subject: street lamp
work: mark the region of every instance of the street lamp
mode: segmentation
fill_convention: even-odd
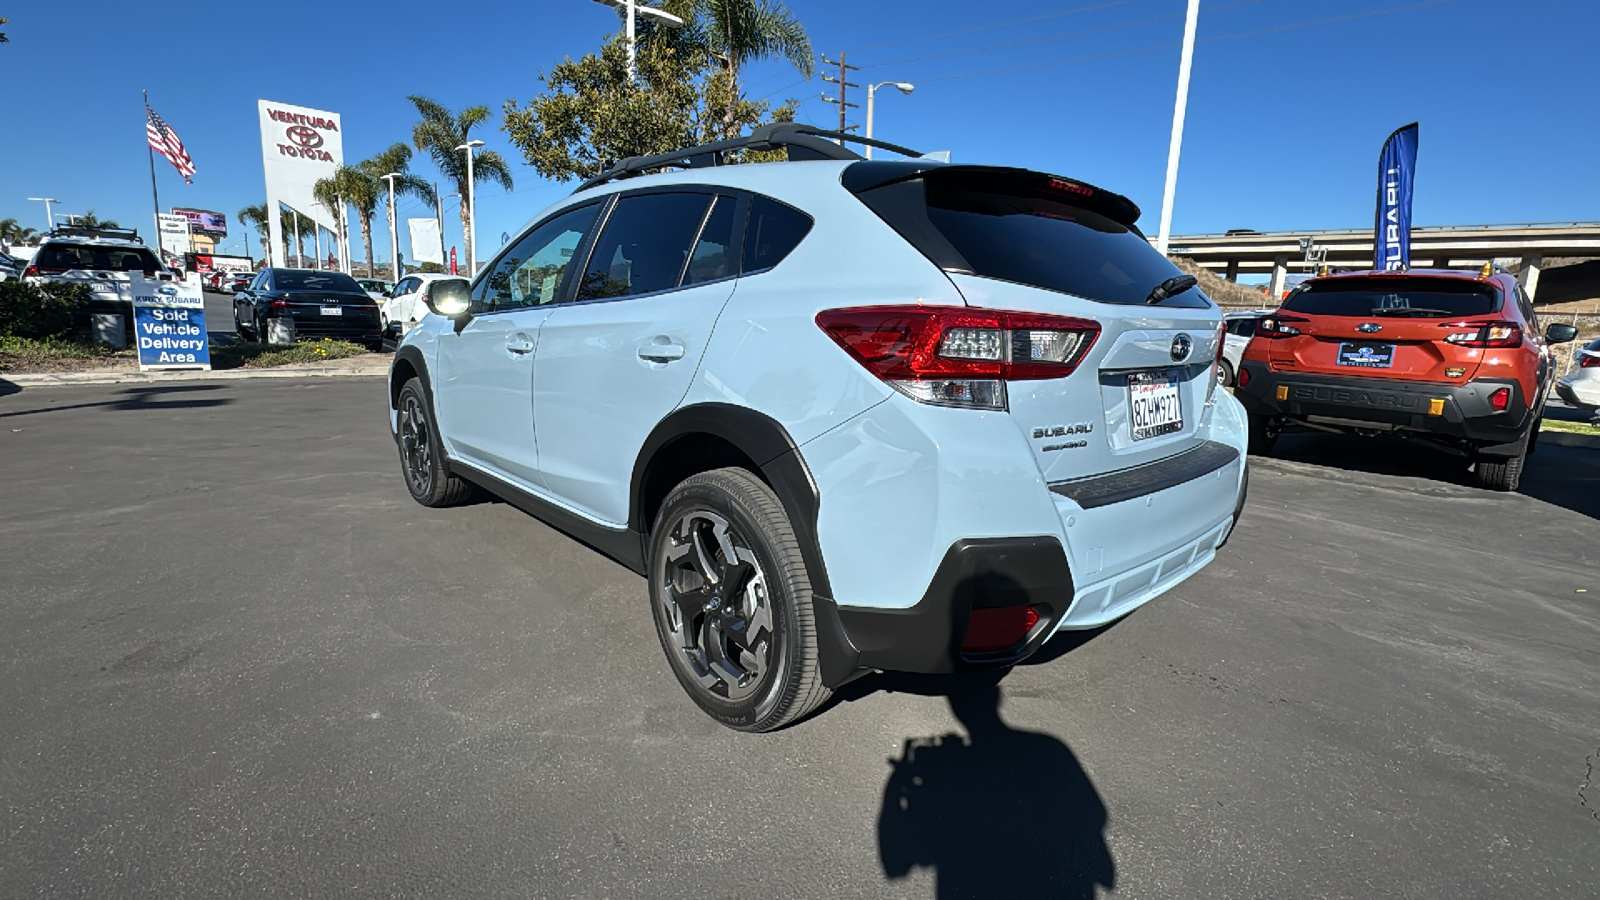
[[[466,237],[466,246],[468,259],[469,277],[476,278],[475,247],[475,196],[474,173],[474,149],[484,145],[484,141],[474,139],[456,147],[458,151],[464,150],[466,154],[467,168],[467,187],[468,233]]]
[[[1165,256],[1168,250],[1172,212],[1184,121],[1199,8],[1199,0],[1188,0],[1184,38],[1182,44],[1174,115],[1169,148],[1169,156],[1165,182],[1156,249]]]
[[[628,77],[630,84],[637,81],[636,50],[636,16],[642,15],[667,25],[677,27],[684,25],[684,19],[660,9],[642,4],[634,0],[596,0],[594,1],[625,12],[626,22],[627,64]]]
[[[870,140],[873,136],[874,102],[875,92],[878,88],[891,85],[903,94],[910,95],[914,89],[914,85],[908,82],[897,82],[887,81],[868,86],[866,129],[864,136]],[[869,143],[866,147],[866,158],[870,160],[872,156],[872,147]]]
[[[389,185],[388,221],[391,243],[391,263],[392,281],[396,283],[400,280],[398,246],[395,206],[395,188],[394,179],[402,177],[401,173],[389,173],[380,177]]]
[[[33,201],[43,201],[46,207],[48,228],[53,231],[53,216],[51,210],[51,204],[62,202],[57,199],[44,197],[29,197],[28,200]]]

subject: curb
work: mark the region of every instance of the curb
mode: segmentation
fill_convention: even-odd
[[[1600,449],[1600,436],[1578,434],[1547,429],[1540,432],[1539,443],[1551,445],[1592,449]]]
[[[10,375],[0,371],[0,382],[23,387],[175,382],[269,378],[346,377],[387,377],[390,367],[386,364],[379,366],[360,366],[297,368],[237,369],[218,371],[169,371],[147,372],[132,371],[25,374]]]

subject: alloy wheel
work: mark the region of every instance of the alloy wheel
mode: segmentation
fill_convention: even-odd
[[[433,479],[430,425],[422,403],[415,393],[407,392],[402,400],[399,425],[401,454],[407,481],[414,494],[421,496],[430,493]]]
[[[763,687],[775,652],[771,599],[766,576],[753,550],[727,519],[706,509],[686,511],[673,523],[668,536],[659,611],[689,672],[709,693],[731,700],[743,699]]]

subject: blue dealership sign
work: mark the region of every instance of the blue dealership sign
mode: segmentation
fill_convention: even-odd
[[[1374,268],[1380,270],[1406,270],[1410,264],[1410,237],[1414,180],[1418,147],[1418,123],[1413,123],[1393,132],[1384,145],[1380,156],[1378,194],[1375,227],[1375,249]]]
[[[134,320],[134,335],[141,370],[162,369],[211,369],[202,292],[198,284],[163,282],[136,273],[131,273]]]

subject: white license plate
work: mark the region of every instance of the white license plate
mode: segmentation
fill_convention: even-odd
[[[98,281],[92,283],[91,291],[95,293],[119,293],[115,284],[111,282]]]
[[[1132,438],[1136,441],[1181,431],[1183,427],[1179,387],[1176,373],[1171,371],[1136,372],[1128,375],[1129,393],[1129,419],[1132,430]]]
[[[321,315],[328,316],[338,316],[342,315],[342,308],[338,306],[321,306]]]

